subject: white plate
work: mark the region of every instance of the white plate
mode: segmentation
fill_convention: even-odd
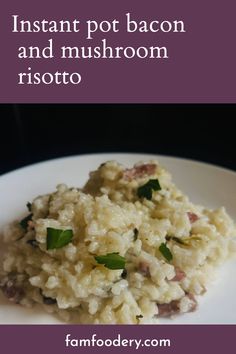
[[[236,220],[236,200],[235,196],[236,184],[236,173],[222,168],[189,160],[169,157],[139,154],[115,154],[98,154],[77,156],[53,160],[37,164],[14,171],[0,177],[0,230],[9,222],[23,216],[26,210],[25,206],[28,201],[32,200],[35,196],[53,191],[58,183],[65,183],[71,186],[82,186],[87,179],[89,171],[96,169],[103,162],[109,160],[116,160],[125,165],[129,166],[141,160],[158,159],[161,164],[171,171],[175,183],[190,197],[193,202],[202,204],[208,207],[213,207],[225,206],[230,215]],[[199,311],[179,316],[172,320],[164,320],[160,323],[183,324],[214,324],[218,323],[225,324],[236,323],[236,290],[235,261],[230,261],[220,269],[218,279],[200,300]],[[18,305],[11,304],[0,296],[0,324],[23,324],[60,323],[57,319],[39,310],[31,310],[23,308]]]

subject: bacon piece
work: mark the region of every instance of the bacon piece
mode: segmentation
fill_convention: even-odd
[[[139,272],[143,275],[147,277],[150,277],[150,273],[149,264],[147,262],[143,261],[139,263],[138,268]]]
[[[196,213],[191,212],[187,212],[188,217],[190,222],[193,223],[199,219],[198,215],[194,214]]]
[[[169,303],[163,304],[158,304],[158,317],[168,317],[175,314],[179,313],[179,300],[174,300]]]
[[[175,267],[175,274],[176,272],[175,276],[170,280],[173,281],[179,281],[183,280],[186,276],[186,273],[179,268],[180,267]]]
[[[139,178],[144,176],[147,175],[149,176],[154,174],[156,170],[157,166],[156,164],[144,164],[142,165],[136,166],[130,169],[126,169],[123,174],[124,179],[129,180],[131,180],[135,178]]]
[[[163,304],[157,304],[158,308],[158,317],[169,317],[173,315],[178,314],[180,311],[180,301],[182,300],[174,300],[169,303]],[[185,296],[189,298],[191,301],[188,311],[188,312],[192,312],[196,310],[197,306],[197,302],[193,294],[188,293],[187,292]]]

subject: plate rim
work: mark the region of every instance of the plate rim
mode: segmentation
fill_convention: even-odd
[[[126,156],[131,155],[145,155],[150,158],[151,157],[158,159],[159,157],[169,159],[180,160],[186,163],[193,163],[201,167],[205,167],[217,169],[228,174],[235,175],[236,178],[236,170],[235,170],[212,163],[204,161],[172,155],[159,154],[143,152],[94,152],[96,153],[76,154],[68,155],[40,161],[30,164],[28,164],[1,174],[0,175],[0,182],[7,177],[19,172],[24,172],[28,169],[42,165],[51,164],[49,163],[64,161],[62,160],[75,159],[81,157],[103,156],[108,155],[114,156],[122,155]]]
[[[232,170],[216,165],[209,163],[191,159],[188,159],[176,156],[154,154],[150,153],[132,152],[97,152],[99,153],[79,154],[71,155],[40,161],[36,163],[30,164],[8,172],[4,174],[0,175],[0,184],[7,182],[8,177],[14,176],[15,174],[20,173],[24,174],[31,170],[37,167],[43,166],[44,169],[48,165],[55,163],[63,163],[63,161],[69,160],[73,163],[75,161],[79,158],[105,157],[108,158],[115,159],[121,156],[125,158],[130,157],[137,158],[142,156],[150,159],[155,158],[158,160],[160,158],[166,159],[170,161],[176,162],[180,161],[184,163],[194,164],[200,168],[208,169],[212,171],[213,170],[217,169],[217,171],[225,173],[230,176],[236,177],[236,171]],[[204,323],[196,323],[192,320],[189,322],[183,323],[179,323],[180,319],[178,319],[177,323],[166,323],[162,322],[161,325],[201,325]],[[221,322],[216,323],[211,321],[207,322],[206,325],[211,324],[217,325],[221,323]],[[232,325],[233,322],[223,322],[224,325]],[[39,323],[33,319],[29,324],[34,323],[34,324]],[[46,325],[45,321],[43,321],[43,325]],[[13,322],[9,322],[8,324],[13,324]],[[25,324],[24,321],[20,323]],[[61,322],[57,324],[62,324]]]

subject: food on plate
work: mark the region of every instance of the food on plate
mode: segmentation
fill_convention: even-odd
[[[197,310],[199,296],[205,293],[218,265],[236,253],[235,241],[236,231],[235,224],[222,206],[214,211],[192,203],[173,183],[169,172],[159,165],[157,161],[142,162],[129,169],[114,161],[108,161],[91,173],[89,179],[83,188],[70,188],[63,184],[59,185],[55,192],[37,197],[27,205],[28,213],[21,221],[14,222],[3,231],[3,237],[8,249],[0,263],[0,290],[10,301],[29,307],[39,303],[46,311],[56,314],[65,322],[75,323],[112,324],[130,324],[159,323],[163,317],[173,316]]]

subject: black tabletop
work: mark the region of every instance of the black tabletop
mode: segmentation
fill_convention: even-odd
[[[234,121],[236,114],[236,105],[122,105],[107,105],[0,105],[1,134],[0,145],[0,174],[4,173],[19,167],[43,160],[69,155],[99,152],[142,152],[184,157],[212,163],[236,170],[236,131],[234,127]]]

